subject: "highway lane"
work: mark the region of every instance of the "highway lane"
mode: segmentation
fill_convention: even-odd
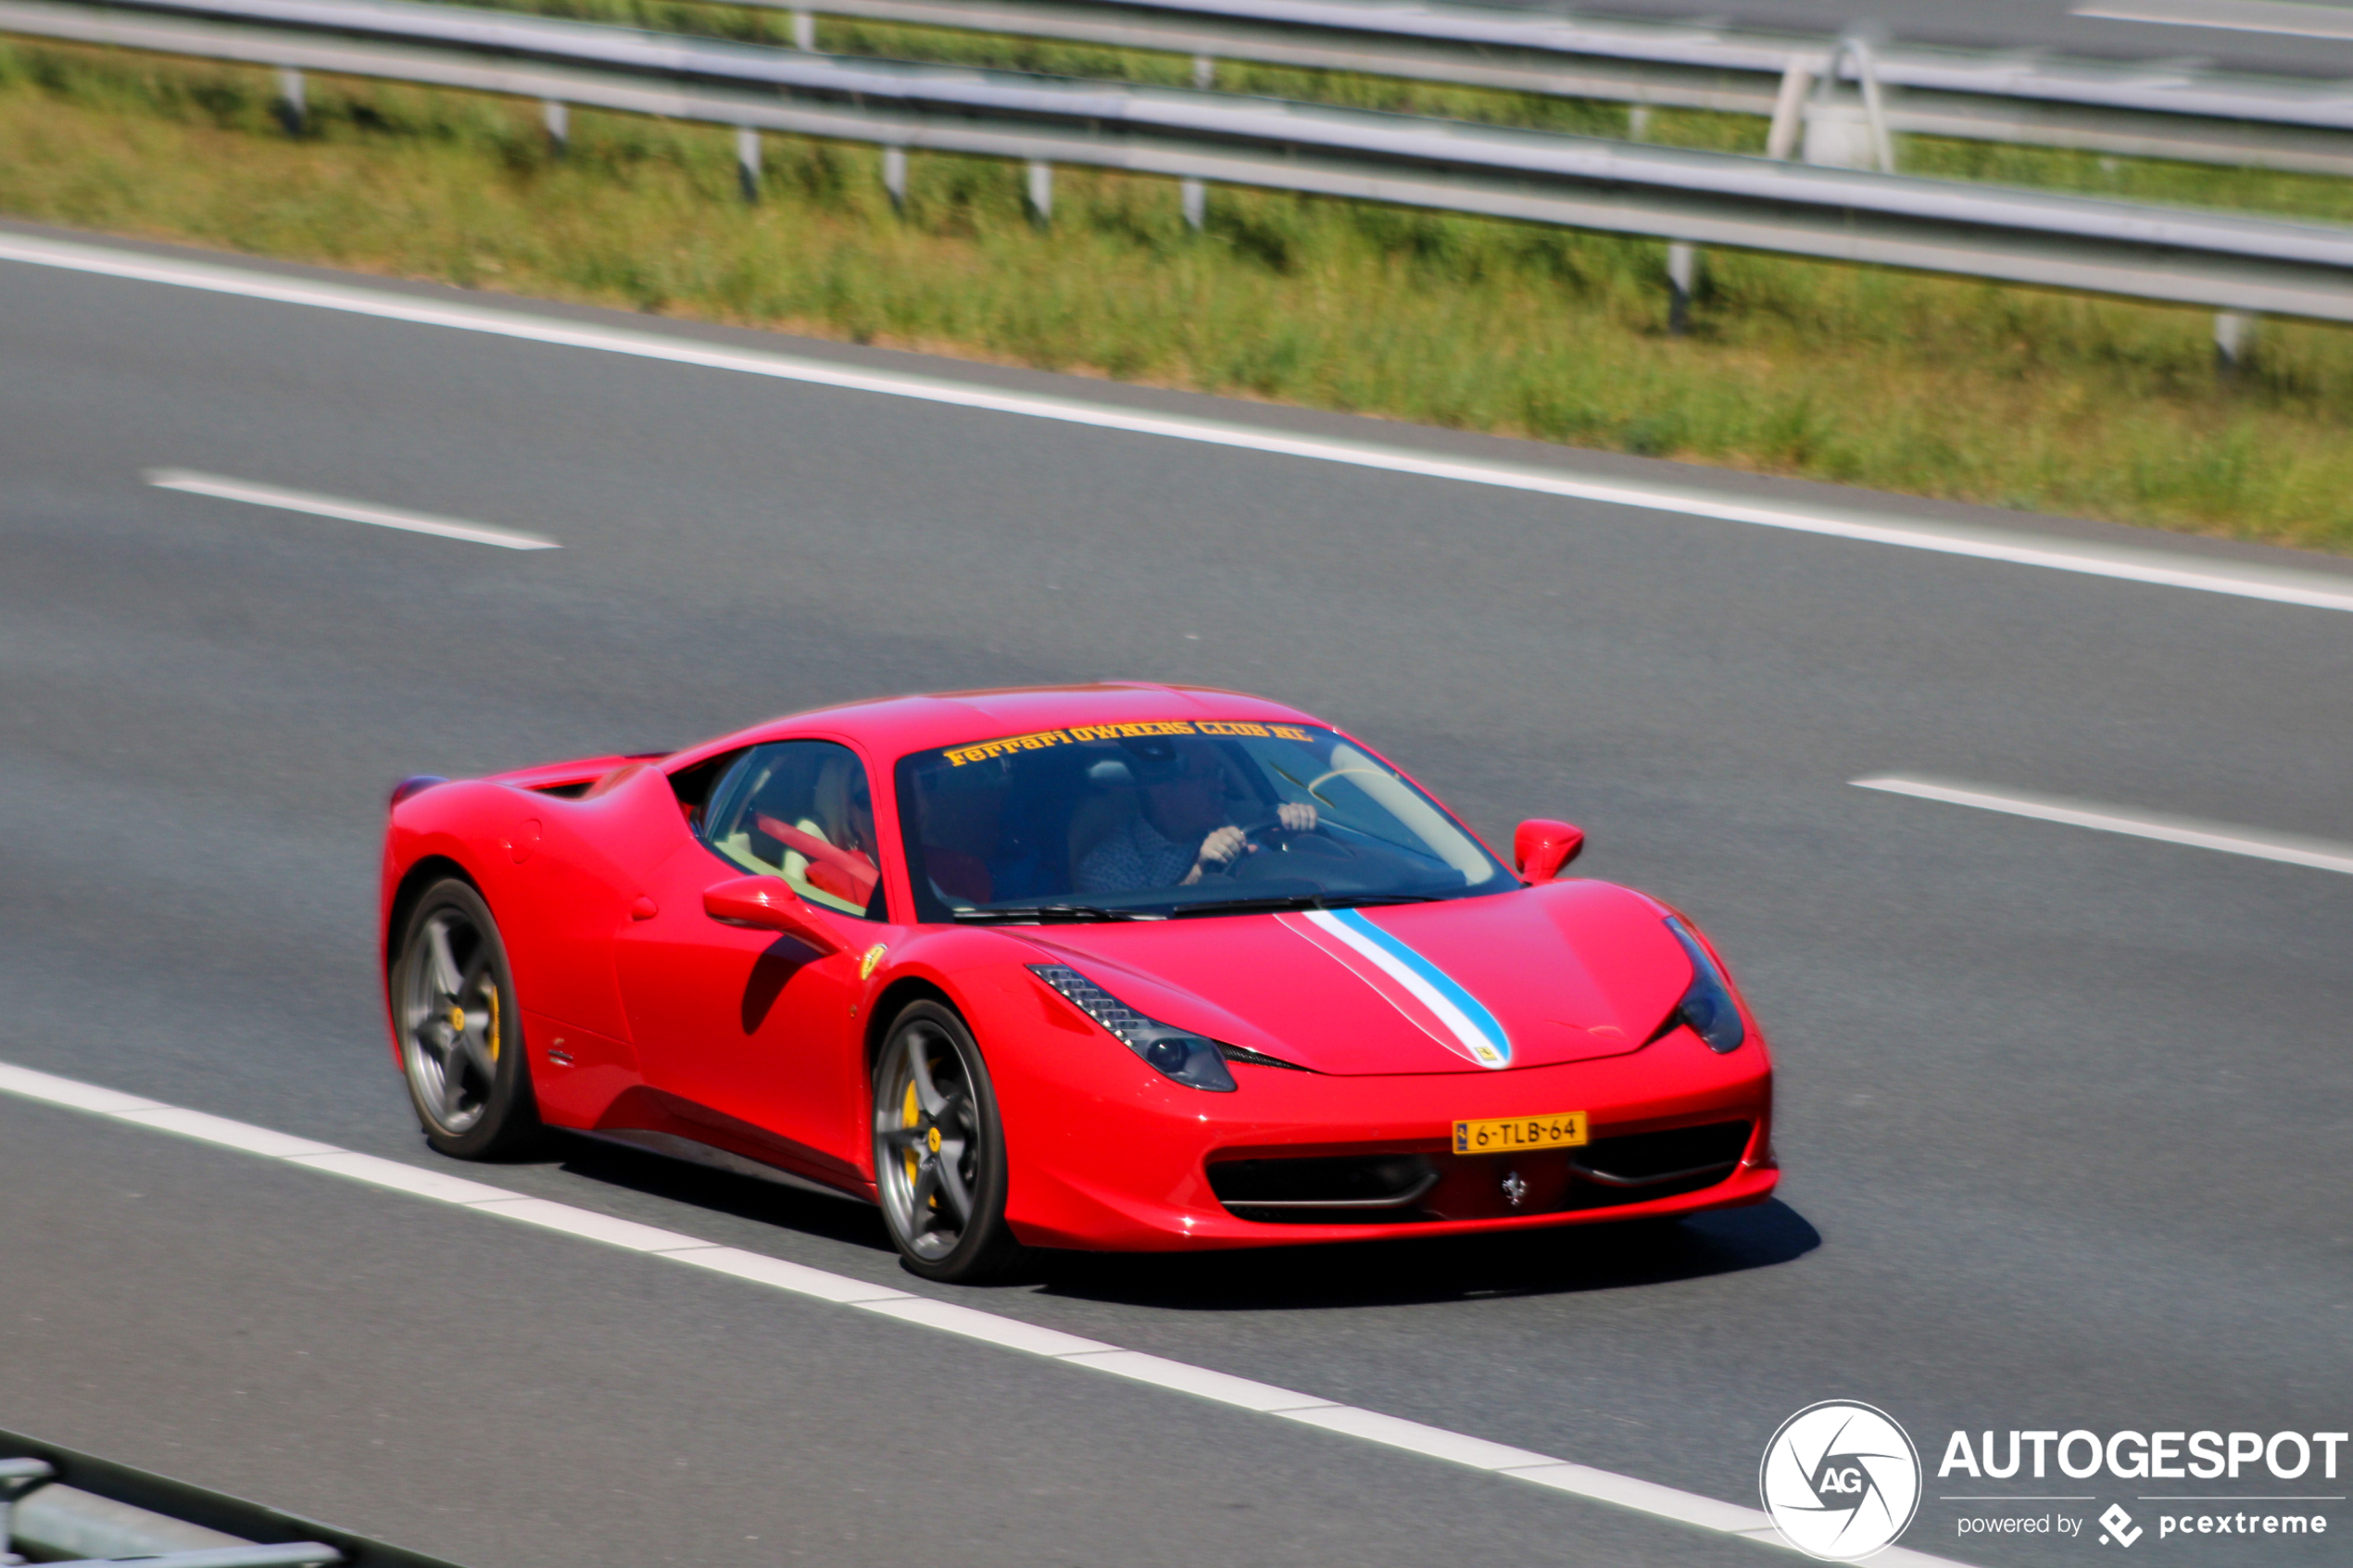
[[[1890,1407],[1926,1442],[1955,1426],[2345,1425],[2347,879],[1863,793],[1846,779],[1906,770],[2353,841],[2346,791],[2353,621],[2298,609],[1415,480],[13,267],[0,269],[0,638],[9,720],[0,793],[0,1058],[414,1161],[422,1154],[381,1046],[368,956],[374,827],[389,778],[685,741],[775,710],[879,690],[1122,674],[1267,689],[1361,728],[1495,834],[1523,814],[1568,814],[1594,834],[1590,867],[1683,903],[1731,954],[1781,1051],[1786,1205],[1692,1226],[1686,1236],[1163,1261],[1067,1260],[984,1299],[989,1310],[1741,1501],[1765,1436],[1798,1405],[1841,1393]],[[1419,1561],[1463,1540],[1606,1562],[1699,1561],[1748,1549],[1127,1388],[1100,1389],[902,1328],[846,1330],[713,1285],[648,1281],[638,1262],[242,1165],[234,1159],[0,1102],[6,1257],[39,1248],[43,1323],[0,1341],[12,1424],[484,1563],[539,1560],[560,1543],[695,1560],[787,1526],[819,1562],[863,1549],[877,1505],[841,1478],[942,1454],[908,1543],[976,1561],[1101,1560],[1134,1534],[1144,1560]],[[577,1147],[498,1183],[867,1278],[903,1280],[859,1210]],[[526,556],[151,490],[140,470],[180,466],[548,533],[566,548]],[[285,1298],[336,1377],[308,1383],[236,1343],[286,1344]],[[1081,384],[1089,394],[1361,434],[1366,424]],[[1953,1546],[1933,1503],[1909,1544],[1989,1562],[2057,1560],[2020,1546]],[[661,1509],[623,1501],[650,1461],[689,1460]],[[414,1460],[379,1474],[340,1424],[364,1405],[368,1434]],[[944,1378],[960,1391],[949,1438],[912,1437]],[[396,1323],[485,1324],[398,1354]],[[1011,1470],[1057,1491],[1013,1504]],[[434,1398],[426,1363],[479,1402]],[[1531,451],[1428,433],[1446,450]],[[63,1238],[25,1221],[71,1210]]]
[[[1515,1555],[1566,1534],[1591,1561],[1755,1564],[1757,1549],[1315,1432],[1270,1433],[1268,1419],[1143,1387],[1099,1388],[1102,1376],[717,1278],[472,1216],[451,1216],[343,1183],[53,1110],[0,1104],[11,1199],[73,1215],[73,1223],[12,1236],[7,1316],[12,1419],[27,1420],[23,1368],[51,1360],[44,1424],[105,1427],[123,1414],[124,1386],[94,1363],[93,1345],[113,1346],[138,1368],[139,1449],[156,1469],[270,1488],[282,1505],[472,1562],[1006,1563],[1429,1562],[1460,1550]],[[92,1290],[102,1272],[141,1287]]]

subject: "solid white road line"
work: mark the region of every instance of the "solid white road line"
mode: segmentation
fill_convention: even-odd
[[[1261,1413],[1279,1413],[1311,1408],[1337,1408],[1331,1400],[1140,1352],[1120,1349],[1080,1357],[1082,1363],[1100,1371]]]
[[[1584,478],[1552,468],[1435,455],[1398,445],[1302,435],[1205,419],[1153,413],[1074,398],[1016,393],[936,377],[856,368],[815,359],[532,314],[522,309],[424,299],[358,285],[333,283],[0,232],[0,259],[608,353],[1399,473],[1857,540],[2142,583],[2337,610],[2353,610],[2353,582],[2328,573],[2213,559],[2158,547],[2068,542],[2023,532],[1931,522],[1891,514],[1756,501],[1695,485]]]
[[[508,1194],[494,1201],[469,1201],[465,1206],[510,1219],[634,1251],[660,1253],[711,1245],[702,1239],[631,1222],[546,1199]]]
[[[2353,873],[2353,846],[2271,834],[2238,826],[2169,816],[2128,812],[2110,807],[1903,775],[1888,775],[1849,781],[1856,786],[2091,829],[2346,873]]]
[[[1787,1549],[1764,1512],[1207,1369],[1118,1348],[1030,1323],[585,1210],[0,1062],[0,1094],[106,1116],[125,1123],[181,1134],[297,1168],[327,1172],[390,1191],[539,1226],[650,1257],[706,1269],[800,1296],[844,1305],[974,1340],[1345,1435],[1383,1447],[1517,1479],[1717,1533]],[[1950,1561],[1897,1547],[1870,1560],[1888,1568],[1960,1568]]]
[[[119,1120],[178,1134],[249,1153],[280,1159],[333,1153],[333,1147],[195,1110],[176,1108],[160,1108],[113,1112]]]
[[[916,1299],[908,1293],[887,1286],[736,1248],[714,1247],[665,1254],[675,1261],[793,1293],[844,1305],[861,1305]]]
[[[558,541],[536,534],[183,470],[148,470],[144,476],[155,487],[517,550],[560,549]]]
[[[2291,0],[2089,0],[2071,8],[2074,15],[2084,18],[2329,39],[2353,38],[2353,12],[2341,6],[2303,4]]]
[[[1353,1407],[1330,1405],[1279,1411],[1287,1419],[1474,1468],[1499,1472],[1540,1467],[1560,1461],[1547,1456],[1407,1420]]]

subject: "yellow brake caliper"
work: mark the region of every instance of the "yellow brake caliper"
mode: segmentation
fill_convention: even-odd
[[[920,1103],[915,1085],[912,1081],[907,1085],[902,1109],[902,1127],[912,1128],[918,1124],[920,1118]],[[912,1144],[901,1149],[906,1176],[912,1186],[917,1176],[919,1169],[919,1160]]]

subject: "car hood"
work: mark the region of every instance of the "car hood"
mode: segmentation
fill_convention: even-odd
[[[1021,929],[1020,936],[1046,960],[1069,963],[1138,1009],[1172,1024],[1323,1073],[1344,1075],[1469,1072],[1550,1065],[1625,1054],[1640,1048],[1684,993],[1692,967],[1651,899],[1608,884],[1579,880],[1425,905]]]

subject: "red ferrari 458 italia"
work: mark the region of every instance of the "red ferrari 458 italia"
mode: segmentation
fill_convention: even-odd
[[[490,1156],[547,1123],[875,1202],[910,1269],[939,1281],[983,1278],[1031,1247],[1173,1250],[1572,1225],[1763,1202],[1774,1190],[1768,1048],[1706,940],[1672,908],[1607,882],[1555,879],[1583,836],[1558,821],[1520,823],[1509,867],[1435,799],[1366,745],[1298,710],[1230,692],[1142,684],[906,696],[802,713],[667,756],[601,757],[461,782],[412,778],[394,794],[382,871],[383,946],[393,1048],[430,1143],[455,1157]]]

